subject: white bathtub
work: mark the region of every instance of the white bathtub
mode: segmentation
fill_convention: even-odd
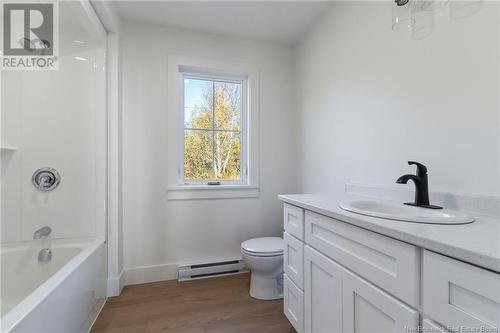
[[[0,293],[1,305],[0,309],[1,315],[0,324],[1,332],[47,332],[54,333],[87,332],[90,328],[106,299],[106,278],[107,274],[106,259],[106,246],[103,240],[89,239],[53,240],[50,245],[53,253],[52,260],[47,263],[38,263],[38,251],[46,245],[40,242],[31,242],[3,244],[0,251],[1,259],[1,286]]]

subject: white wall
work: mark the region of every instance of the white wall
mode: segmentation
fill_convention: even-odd
[[[105,180],[105,107],[105,74],[104,70],[105,44],[105,35],[90,17],[85,15],[85,3],[66,2],[59,7],[61,17],[65,18],[59,32],[59,70],[49,71],[3,71],[1,79],[1,145],[17,147],[15,151],[1,151],[1,242],[31,240],[35,231],[43,226],[51,226],[53,238],[84,237],[105,237],[105,188],[102,184]],[[31,181],[33,172],[39,168],[48,166],[57,169],[61,176],[61,183],[54,191],[45,193],[36,190]],[[86,61],[79,60],[74,57],[85,57]],[[75,39],[86,43],[74,43]]]
[[[124,263],[128,282],[146,281],[161,270],[160,278],[171,278],[175,276],[175,265],[179,263],[190,263],[240,257],[240,242],[250,237],[280,235],[282,227],[281,206],[276,197],[277,193],[293,192],[295,163],[294,148],[290,143],[294,135],[294,61],[292,48],[288,46],[161,27],[130,22],[123,22],[123,201]],[[167,57],[169,53],[178,55],[210,58],[225,61],[253,63],[259,67],[260,83],[260,197],[243,199],[168,201],[167,196]],[[142,272],[151,272],[136,279],[131,275]],[[156,266],[146,270],[132,270],[142,266]]]
[[[299,174],[302,192],[343,192],[345,183],[351,182],[369,185],[392,186],[399,175],[415,171],[405,163],[412,159],[428,164],[431,189],[473,195],[499,196],[500,172],[499,157],[498,64],[498,5],[494,2],[485,2],[482,10],[473,16],[460,20],[450,20],[447,8],[437,12],[435,33],[425,40],[414,41],[408,33],[391,32],[391,2],[345,2],[335,3],[297,47],[297,76],[298,120],[300,132]]]

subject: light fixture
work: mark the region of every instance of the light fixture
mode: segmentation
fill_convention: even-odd
[[[423,39],[431,35],[435,27],[434,15],[435,10],[449,4],[450,16],[453,19],[465,18],[479,11],[482,7],[482,0],[470,0],[466,1],[462,0],[392,0],[392,31],[411,30],[412,38],[416,40]]]

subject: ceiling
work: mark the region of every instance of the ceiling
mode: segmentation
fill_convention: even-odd
[[[207,32],[292,44],[298,41],[314,23],[321,14],[332,2],[326,1],[113,1],[112,4],[121,16],[125,19],[163,25],[165,26],[185,28]]]

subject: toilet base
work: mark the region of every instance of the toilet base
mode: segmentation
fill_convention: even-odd
[[[262,300],[270,300],[279,299],[283,298],[283,276],[281,275],[280,277],[272,279],[251,273],[250,289],[249,293],[251,297]]]

